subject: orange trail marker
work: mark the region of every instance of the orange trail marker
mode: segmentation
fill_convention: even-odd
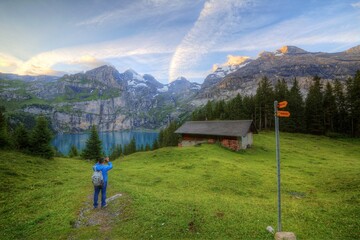
[[[290,112],[286,111],[277,111],[277,116],[280,117],[290,117]]]
[[[279,102],[277,106],[279,108],[285,108],[287,106],[288,102],[286,101],[281,101],[283,102]]]

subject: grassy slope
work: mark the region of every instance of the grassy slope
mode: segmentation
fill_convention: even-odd
[[[83,227],[76,229],[70,227],[76,219],[79,211],[92,193],[90,178],[90,163],[71,159],[58,159],[47,161],[6,152],[0,152],[0,177],[9,183],[1,188],[1,238],[79,238],[83,239],[108,237],[112,239],[162,239],[190,238],[209,239],[274,239],[264,230],[269,224],[276,228],[276,168],[273,133],[262,133],[255,136],[255,146],[246,152],[234,153],[214,145],[204,145],[200,147],[180,148],[166,148],[151,152],[136,153],[114,162],[114,168],[109,174],[110,179],[108,197],[120,192],[125,194],[121,201],[127,205],[122,214],[104,230],[104,226]],[[283,231],[294,231],[299,239],[355,239],[360,231],[360,173],[360,140],[333,140],[323,137],[282,133],[281,138],[283,217]],[[40,179],[35,180],[33,176],[39,167],[46,171],[39,171]],[[118,206],[109,204],[110,211]]]
[[[85,188],[88,179],[83,171],[89,167],[89,164],[83,161],[68,159],[45,160],[16,153],[2,151],[0,154],[0,176],[2,184],[0,186],[1,217],[0,221],[1,229],[0,239],[42,239],[52,237],[60,236],[69,231],[70,222],[74,220],[80,202],[84,200],[84,195],[88,194],[88,189]]]

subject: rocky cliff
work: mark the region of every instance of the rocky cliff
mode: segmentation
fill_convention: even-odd
[[[185,103],[199,91],[200,85],[191,83],[183,77],[169,84],[163,85],[152,76],[148,74],[142,76],[131,69],[121,73],[111,66],[103,66],[86,72],[72,75],[66,75],[52,82],[37,80],[33,81],[13,80],[1,80],[1,86],[0,97],[4,100],[17,106],[12,112],[16,115],[23,113],[33,115],[44,114],[51,119],[53,130],[60,132],[79,132],[87,130],[94,124],[102,131],[109,131],[142,128],[153,129],[161,127],[180,115],[193,110]]]

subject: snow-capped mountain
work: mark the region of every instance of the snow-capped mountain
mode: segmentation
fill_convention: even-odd
[[[213,100],[214,98],[227,99],[234,97],[239,93],[245,95],[255,94],[259,81],[265,76],[274,84],[278,80],[284,79],[290,87],[295,77],[298,81],[301,89],[305,97],[313,77],[317,75],[325,82],[337,79],[344,81],[348,78],[354,76],[356,71],[360,69],[360,45],[345,51],[336,53],[313,52],[309,52],[295,46],[284,46],[273,52],[261,52],[257,58],[247,62],[236,70],[229,73],[210,74],[205,80],[197,97],[198,103],[202,104],[208,100]]]
[[[216,84],[221,81],[221,79],[225,77],[227,75],[234,72],[250,63],[252,61],[253,61],[251,58],[243,56],[239,57],[237,57],[237,61],[236,62],[232,61],[229,60],[227,63],[219,65],[214,65],[213,69],[214,71],[206,77],[202,85],[202,89],[205,89]]]

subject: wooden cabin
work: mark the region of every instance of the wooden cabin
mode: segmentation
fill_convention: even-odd
[[[223,146],[232,150],[237,151],[241,149],[246,149],[252,146],[253,142],[253,134],[257,132],[256,128],[252,120],[233,120],[229,121],[187,121],[179,128],[174,132],[182,135],[181,142],[179,143],[179,147],[192,146],[203,143],[219,143]]]

